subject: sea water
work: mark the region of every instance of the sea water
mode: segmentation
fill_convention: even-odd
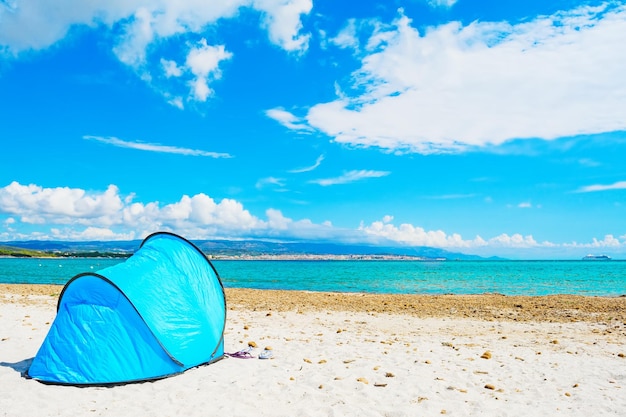
[[[598,296],[615,296],[626,295],[626,261],[388,261],[348,261],[330,260],[316,261],[274,260],[265,261],[259,260],[238,261],[232,260],[217,260],[212,262],[219,274],[225,287],[240,288],[372,293],[429,294],[469,294],[498,293],[506,295],[531,295],[572,294]],[[0,258],[0,283],[64,284],[75,275],[85,272],[95,272],[123,261],[123,259],[81,258]]]

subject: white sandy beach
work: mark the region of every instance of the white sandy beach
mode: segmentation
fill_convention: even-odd
[[[429,317],[371,312],[314,310],[308,311],[276,311],[244,309],[237,305],[229,309],[225,337],[225,351],[235,352],[253,341],[258,345],[257,354],[266,346],[271,346],[275,357],[269,360],[228,358],[211,365],[189,370],[184,374],[153,382],[110,387],[74,387],[45,385],[21,376],[43,340],[55,313],[56,296],[29,295],[30,302],[23,302],[18,296],[5,294],[0,304],[0,415],[8,416],[399,416],[455,415],[460,416],[626,416],[626,323],[620,320],[567,322],[492,320],[468,318]]]

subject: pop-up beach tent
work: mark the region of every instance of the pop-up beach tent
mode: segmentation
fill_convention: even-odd
[[[56,317],[45,339],[27,372],[28,377],[47,383],[82,385],[100,385],[124,383],[157,379],[180,373],[192,367],[217,361],[225,354],[223,337],[226,315],[224,290],[217,271],[201,251],[189,241],[171,233],[159,232],[147,237],[136,252],[124,262],[93,273],[79,274],[67,282],[59,297]]]

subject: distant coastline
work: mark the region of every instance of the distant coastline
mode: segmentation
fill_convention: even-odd
[[[353,261],[412,261],[435,262],[448,261],[449,259],[441,257],[439,258],[434,258],[400,255],[358,255],[354,254],[350,255],[320,254],[266,254],[250,255],[246,254],[238,255],[211,255],[205,254],[209,260],[223,260],[227,261],[232,260],[261,261],[275,260],[280,261],[301,261],[305,260],[316,261],[340,261],[344,260]]]
[[[354,254],[346,255],[324,254],[260,254],[216,255],[204,253],[209,260],[216,261],[327,261],[409,261],[436,262],[449,261],[449,259],[441,257],[434,258],[400,255],[366,255]],[[133,253],[39,253],[35,254],[7,253],[0,254],[0,258],[25,259],[65,259],[69,258],[94,259],[125,259],[131,256]]]
[[[402,261],[425,262],[464,261],[508,261],[509,259],[497,257],[488,258],[472,255],[468,255],[443,251],[435,251],[430,248],[423,248],[415,250],[416,254],[404,253],[395,248],[399,253],[384,251],[389,248],[338,246],[333,246],[334,251],[322,252],[315,245],[300,247],[296,250],[284,244],[274,247],[267,245],[262,248],[240,245],[231,247],[224,245],[219,247],[200,243],[198,247],[208,259],[219,261]],[[44,242],[37,242],[36,248],[32,247],[32,242],[22,246],[13,246],[3,241],[0,245],[0,258],[18,258],[65,259],[72,258],[95,259],[125,259],[131,256],[140,244],[135,242],[127,242],[123,245],[115,246],[109,242],[92,242],[85,244],[70,242],[63,249],[46,246]],[[590,254],[581,258],[565,259],[553,259],[556,260],[611,261],[615,259],[607,255],[594,255]],[[348,251],[355,248],[353,252]]]
[[[375,260],[416,261],[472,260],[501,259],[496,257],[488,258],[460,253],[450,252],[443,249],[430,247],[391,247],[312,242],[274,242],[255,240],[238,241],[230,240],[198,240],[193,242],[209,259],[216,260]],[[110,258],[124,258],[132,255],[137,248],[141,246],[141,241],[93,241],[85,242],[55,241],[26,241],[0,242],[0,256],[25,257],[55,257]]]

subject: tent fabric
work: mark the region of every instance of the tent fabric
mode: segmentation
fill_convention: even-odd
[[[69,280],[59,297],[56,317],[26,375],[41,382],[77,385],[104,385],[157,379],[180,373],[192,367],[214,362],[224,356],[223,336],[226,318],[226,305],[223,286],[218,273],[203,253],[192,243],[172,233],[158,232],[146,238],[136,252],[124,262],[94,273],[82,273]]]

